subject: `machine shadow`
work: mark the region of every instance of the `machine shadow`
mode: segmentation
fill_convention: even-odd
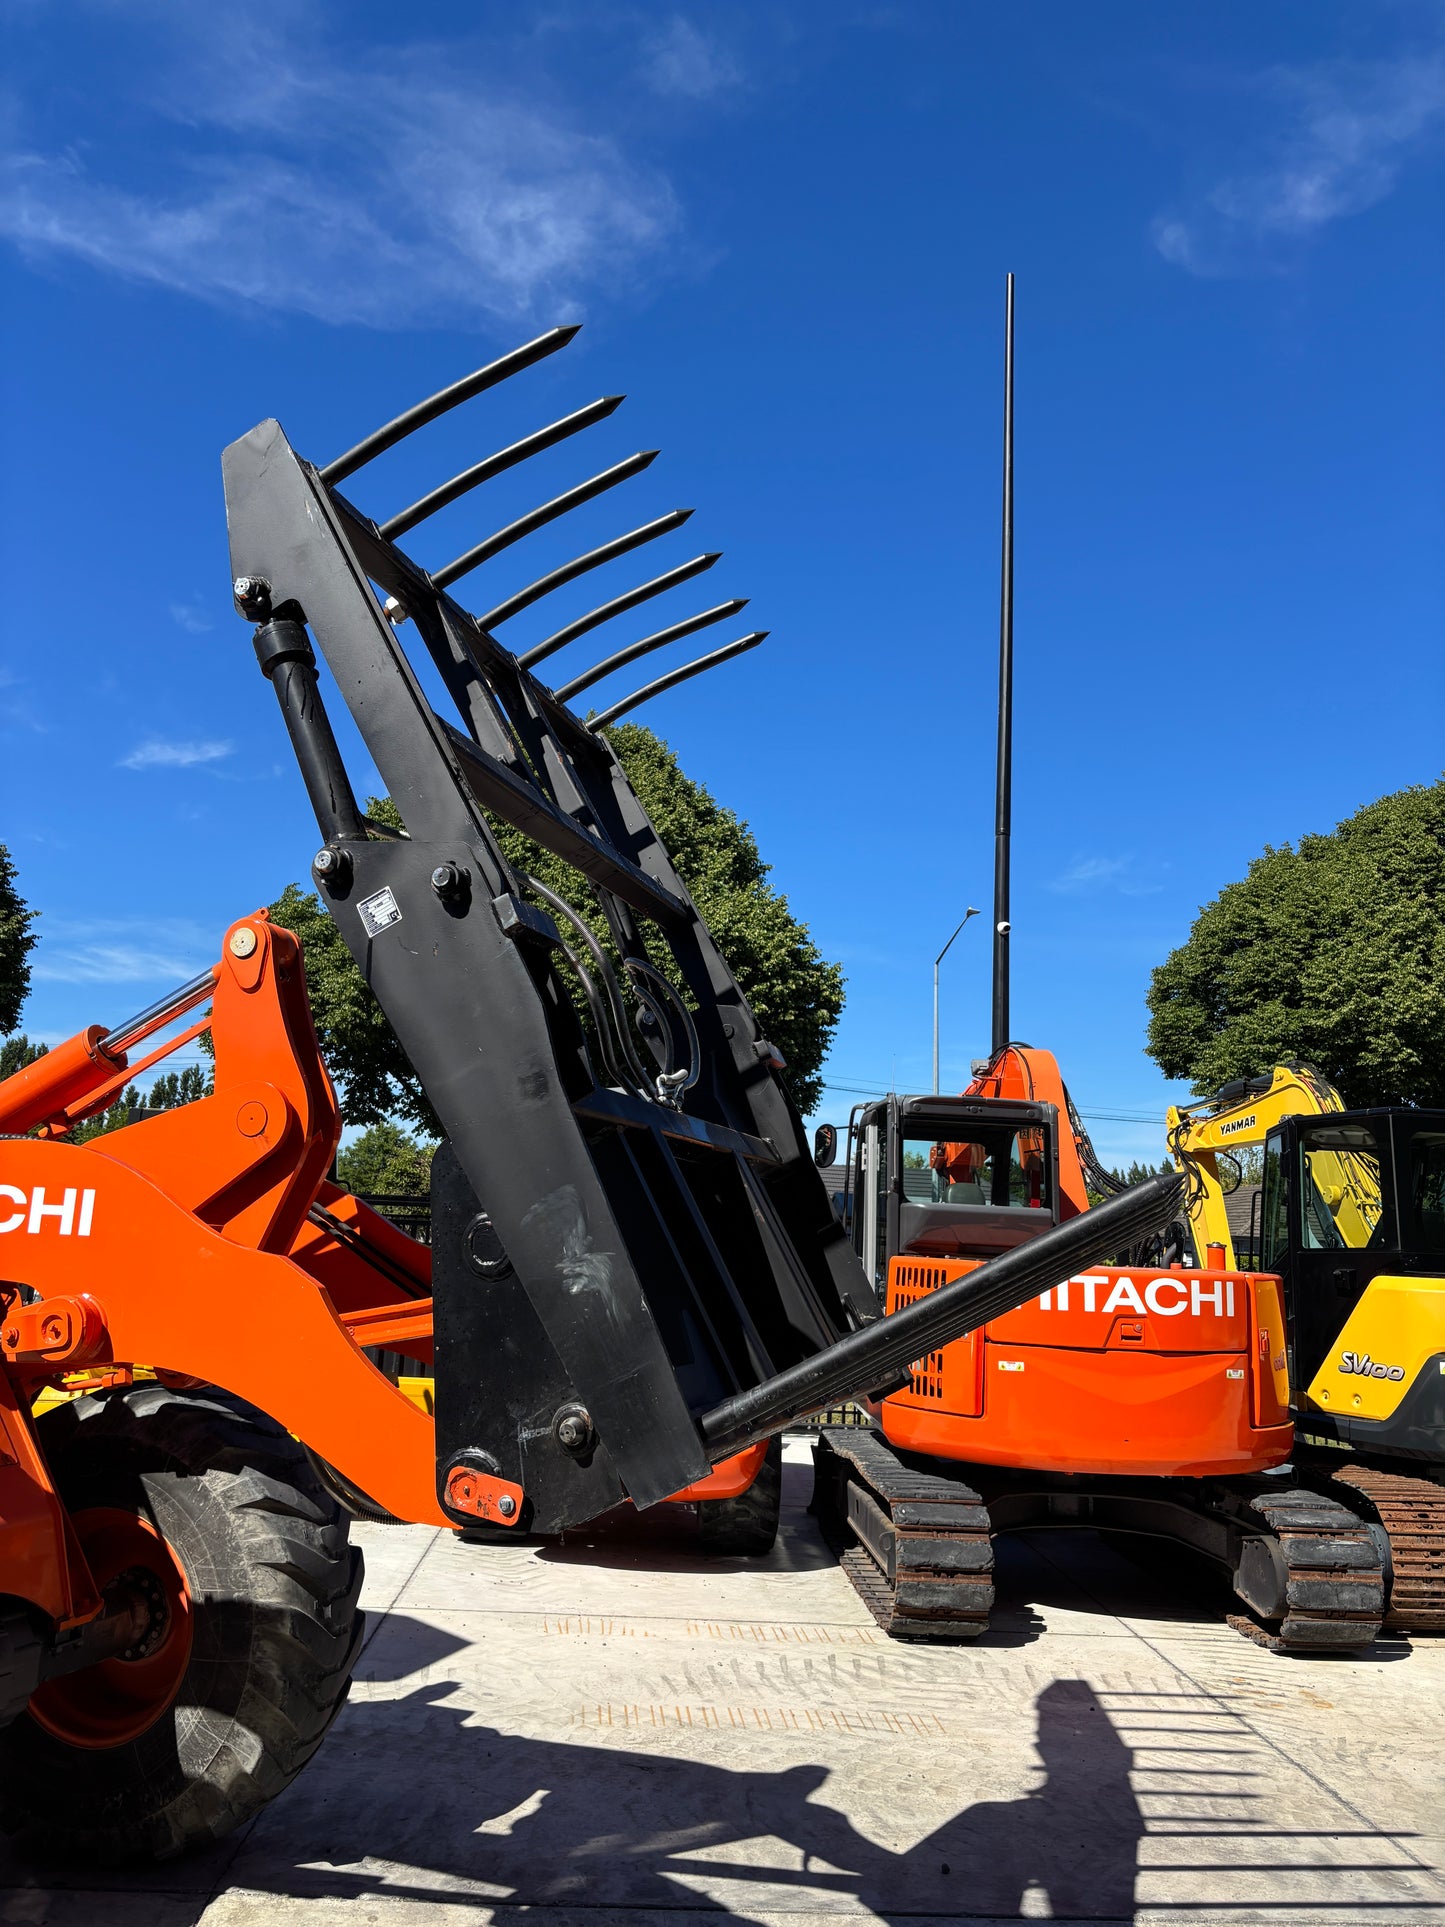
[[[972,1803],[916,1844],[899,1849],[876,1844],[826,1799],[830,1769],[815,1763],[748,1770],[705,1764],[674,1753],[518,1737],[470,1722],[466,1711],[441,1703],[451,1686],[438,1681],[400,1700],[355,1703],[347,1710],[323,1762],[262,1818],[230,1871],[236,1887],[297,1898],[464,1900],[474,1905],[611,1907],[625,1913],[690,1907],[743,1923],[752,1918],[738,1885],[757,1893],[757,1908],[789,1907],[791,1895],[863,1905],[880,1922],[901,1923],[922,1914],[1018,1917],[1025,1897],[1046,1897],[1055,1917],[1132,1921],[1137,1845],[1146,1828],[1129,1779],[1132,1754],[1087,1683],[1061,1680],[1044,1688],[1036,1700],[1042,1784],[1019,1799]],[[366,1766],[380,1758],[390,1763],[385,1785]]]
[[[626,1570],[683,1573],[746,1571],[806,1572],[825,1569],[837,1563],[806,1510],[812,1486],[812,1466],[786,1462],[783,1471],[783,1495],[778,1539],[771,1553],[754,1557],[725,1557],[706,1551],[701,1544],[695,1506],[662,1504],[639,1513],[626,1504],[564,1534],[534,1542],[537,1557],[545,1561]]]

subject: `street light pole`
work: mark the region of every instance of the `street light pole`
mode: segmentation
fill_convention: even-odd
[[[933,1022],[932,1089],[934,1094],[938,1094],[940,1086],[939,1039],[939,969],[945,955],[970,918],[980,914],[976,908],[970,906],[961,921],[934,961],[933,970]]]
[[[1011,783],[1012,768],[1014,545],[1014,276],[1009,272],[1006,283],[1003,486],[995,864],[992,1025],[992,1050],[995,1055],[1010,1041],[1009,990]]]

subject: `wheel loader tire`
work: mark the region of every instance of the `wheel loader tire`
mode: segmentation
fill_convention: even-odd
[[[699,1501],[700,1530],[703,1547],[710,1556],[761,1556],[770,1552],[775,1542],[779,1523],[782,1481],[782,1445],[780,1437],[771,1440],[755,1481],[744,1493],[731,1498]]]
[[[347,1544],[348,1520],[309,1465],[304,1449],[270,1418],[223,1391],[185,1392],[149,1384],[60,1406],[38,1424],[42,1446],[100,1585],[117,1571],[139,1572],[156,1601],[143,1650],[43,1682],[20,1717],[0,1734],[0,1823],[26,1855],[67,1865],[163,1859],[218,1839],[256,1815],[311,1759],[344,1700],[362,1639],[361,1552]]]

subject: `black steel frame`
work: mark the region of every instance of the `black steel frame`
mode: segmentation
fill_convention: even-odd
[[[896,1377],[909,1361],[1021,1302],[1173,1209],[1179,1184],[1157,1179],[885,1320],[831,1206],[770,1045],[599,725],[580,718],[527,664],[713,564],[709,553],[601,606],[519,658],[494,630],[559,586],[681,525],[690,511],[672,511],[549,572],[476,618],[446,588],[476,565],[648,465],[651,452],[613,465],[429,573],[336,487],[408,433],[565,345],[575,330],[555,330],[409,410],[323,469],[301,458],[271,420],[227,448],[223,463],[236,601],[276,695],[324,842],[311,867],[322,897],[433,1104],[449,1138],[434,1162],[432,1199],[439,1499],[455,1466],[485,1467],[525,1488],[525,1523],[543,1531],[587,1520],[626,1494],[644,1507],[702,1477],[712,1464],[803,1415]],[[312,636],[407,829],[400,837],[364,819],[324,704]],[[613,412],[610,396],[475,464],[389,520],[398,534],[485,480]],[[598,912],[587,920],[507,856],[496,825],[517,829],[589,880]],[[436,713],[401,636],[416,635],[444,684],[456,719]],[[610,706],[615,714],[762,639],[756,632]]]
[[[437,1244],[439,1484],[458,1457],[480,1453],[532,1492],[550,1455],[554,1409],[512,1412],[504,1435],[497,1334],[483,1310],[488,1286],[515,1275],[560,1361],[546,1397],[583,1407],[623,1486],[639,1505],[661,1498],[709,1470],[697,1419],[711,1407],[825,1347],[871,1315],[871,1295],[835,1220],[770,1045],[609,745],[295,449],[271,420],[226,450],[224,468],[236,595],[279,700],[325,844],[312,868],[323,898],[428,1092],[497,1247],[486,1269]],[[363,819],[325,710],[308,628],[407,827],[405,838],[379,836]],[[586,876],[597,899],[596,930],[580,928],[503,851],[493,821],[510,824]],[[408,618],[455,704],[455,719],[436,714],[402,640]],[[686,990],[680,998],[657,972],[663,946]],[[573,986],[582,984],[592,1021],[580,1019]],[[572,1509],[560,1498],[550,1523],[564,1523]]]

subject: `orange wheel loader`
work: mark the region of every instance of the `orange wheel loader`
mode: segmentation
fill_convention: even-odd
[[[1179,1208],[1180,1180],[1159,1178],[991,1259],[886,1318],[832,1210],[769,1044],[608,743],[604,724],[650,694],[753,646],[755,632],[663,675],[587,720],[567,700],[609,670],[734,612],[734,601],[669,626],[552,688],[536,668],[592,629],[712,566],[713,553],[672,566],[517,651],[502,639],[514,619],[558,589],[678,528],[688,511],[657,516],[521,584],[498,573],[515,544],[648,465],[651,453],[612,463],[451,558],[416,559],[399,539],[497,474],[612,414],[617,397],[584,406],[375,519],[341,488],[402,439],[563,348],[576,330],[555,329],[413,407],[323,467],[301,458],[272,420],[237,441],[223,458],[235,601],[278,707],[321,833],[311,875],[447,1132],[433,1166],[429,1252],[327,1182],[339,1118],[311,1027],[297,942],[258,912],[231,925],[214,968],[128,1025],[91,1028],[0,1085],[0,1823],[31,1847],[70,1859],[162,1856],[216,1838],[263,1807],[309,1759],[341,1704],[358,1647],[360,1558],[346,1543],[351,1504],[500,1544],[586,1522],[622,1500],[742,1496],[785,1425],[845,1398],[899,1383],[909,1366],[1163,1225]],[[73,1127],[207,1021],[216,1046],[213,1094],[79,1144]],[[406,825],[400,834],[364,817],[327,707],[338,699]],[[501,822],[572,867],[588,917],[505,853]],[[387,1350],[435,1371],[434,1411],[421,1410],[367,1355]],[[485,587],[470,610],[452,589],[480,569]]]

